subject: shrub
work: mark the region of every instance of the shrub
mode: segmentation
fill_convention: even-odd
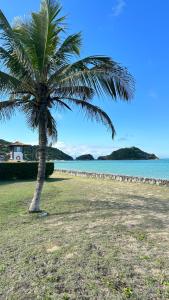
[[[21,179],[36,179],[38,170],[38,162],[4,162],[0,163],[0,180],[4,180]],[[54,169],[54,163],[52,162],[47,162],[46,165],[46,178],[47,178],[53,173]]]

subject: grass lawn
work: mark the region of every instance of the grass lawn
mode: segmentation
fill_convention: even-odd
[[[51,214],[47,217],[42,218],[26,213],[33,191],[36,182],[0,182],[0,225],[1,229],[0,240],[0,299],[42,299],[71,300],[76,299],[80,300],[145,299],[169,299],[169,188],[130,183],[124,183],[91,179],[62,174],[56,174],[45,184],[42,207]]]

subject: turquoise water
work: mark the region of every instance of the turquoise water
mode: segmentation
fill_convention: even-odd
[[[158,160],[154,160],[144,161],[145,160],[137,161],[96,161],[56,161],[55,164],[55,169],[74,170],[78,171],[82,171],[102,173],[106,173],[123,175],[136,176],[151,178],[165,179],[169,179],[169,159],[162,159]]]

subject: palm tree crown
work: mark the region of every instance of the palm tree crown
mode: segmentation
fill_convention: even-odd
[[[30,126],[34,128],[38,127],[40,116],[46,109],[46,120],[47,132],[49,136],[57,134],[55,121],[51,113],[54,106],[71,110],[71,105],[75,104],[83,109],[88,116],[104,123],[111,129],[113,137],[115,132],[114,126],[106,113],[98,107],[90,103],[94,95],[101,96],[105,94],[114,99],[120,98],[127,100],[132,99],[134,83],[132,77],[127,70],[108,57],[102,56],[92,56],[72,62],[72,57],[80,55],[81,37],[80,33],[68,36],[62,43],[62,38],[64,31],[64,25],[65,17],[59,17],[61,9],[61,5],[50,0],[42,0],[39,13],[32,13],[31,18],[27,21],[19,20],[12,28],[0,10],[0,25],[2,45],[0,48],[0,58],[5,68],[0,71],[0,90],[10,95],[8,100],[0,102],[0,117],[9,117],[16,107],[25,112]]]

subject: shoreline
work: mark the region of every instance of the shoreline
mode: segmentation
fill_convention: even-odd
[[[124,182],[141,183],[153,185],[162,186],[169,186],[169,180],[165,179],[148,178],[144,177],[130,176],[126,175],[114,174],[109,174],[93,172],[88,172],[72,170],[56,169],[55,168],[55,172],[58,173],[62,173],[69,174],[74,176],[78,176],[90,178],[101,179],[107,179],[115,181]]]

